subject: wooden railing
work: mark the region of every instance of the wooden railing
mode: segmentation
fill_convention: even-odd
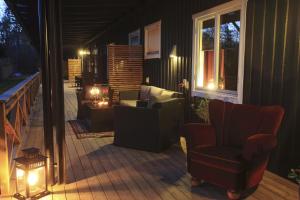
[[[37,95],[41,80],[39,71],[37,73],[29,77],[4,93],[0,97],[0,185],[1,193],[4,194],[9,192],[9,186],[10,178],[12,174],[13,170],[13,160],[15,156],[19,146],[22,141],[22,137],[25,131],[25,128],[29,121],[29,117],[31,106],[32,106]]]

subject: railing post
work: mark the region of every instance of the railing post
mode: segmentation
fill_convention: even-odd
[[[4,103],[0,101],[0,156],[1,160],[0,165],[0,183],[1,195],[5,194],[9,194],[10,185],[9,170],[9,162],[7,144],[7,136],[5,132],[6,114],[5,108],[5,104]]]

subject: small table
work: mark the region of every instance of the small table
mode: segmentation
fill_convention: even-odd
[[[90,103],[86,104],[86,121],[90,131],[93,132],[100,132],[113,131],[114,126],[113,125],[113,107],[108,105],[104,105],[100,106],[97,104]]]

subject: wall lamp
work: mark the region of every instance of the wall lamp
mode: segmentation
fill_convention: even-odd
[[[172,58],[177,58],[177,47],[178,46],[174,45],[173,46],[169,57]]]
[[[78,54],[82,56],[85,55],[90,55],[90,51],[81,49],[78,51]]]

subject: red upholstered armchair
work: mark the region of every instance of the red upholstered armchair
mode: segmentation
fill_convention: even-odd
[[[252,188],[257,186],[261,180],[268,161],[269,155],[271,151],[276,145],[276,134],[280,126],[284,113],[283,107],[277,106],[266,106],[262,107],[251,105],[244,105],[228,103],[218,100],[212,100],[209,104],[209,110],[211,125],[199,124],[186,124],[184,130],[186,135],[188,151],[187,156],[187,161],[188,171],[192,176],[192,184],[200,183],[200,181],[206,181],[224,188],[227,190],[228,197],[232,199],[238,199],[240,192],[246,189]]]

